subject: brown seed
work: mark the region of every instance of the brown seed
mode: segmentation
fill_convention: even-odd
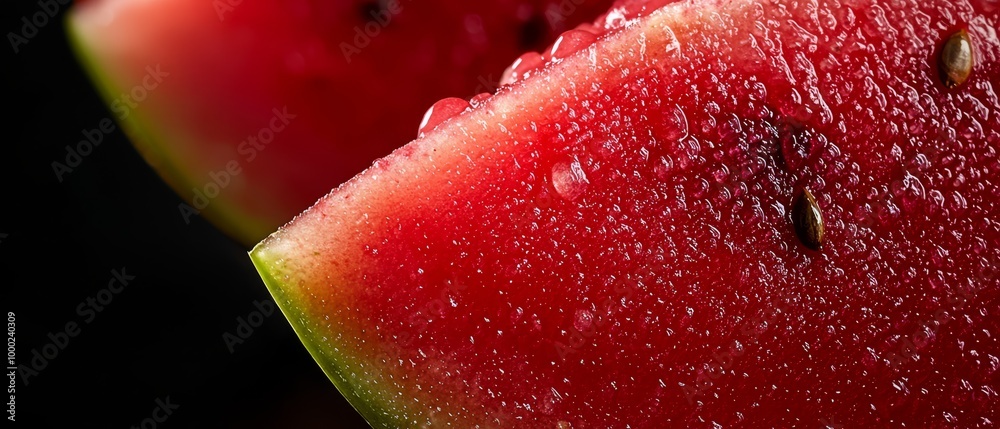
[[[792,216],[793,225],[796,233],[803,244],[808,248],[812,250],[819,250],[823,244],[825,231],[824,221],[818,204],[812,193],[808,189],[804,189],[793,205]]]
[[[963,84],[970,76],[975,62],[972,43],[966,30],[962,29],[949,37],[942,48],[939,65],[942,79],[945,86],[949,88],[954,88]]]

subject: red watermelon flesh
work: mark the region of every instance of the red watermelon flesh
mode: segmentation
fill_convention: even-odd
[[[189,204],[178,207],[178,219],[189,222],[196,211],[248,245],[257,242],[338,185],[412,138],[425,107],[442,96],[471,97],[477,93],[495,90],[505,65],[525,49],[541,49],[560,33],[596,16],[610,5],[610,0],[510,0],[483,2],[424,1],[284,0],[97,0],[77,4],[69,18],[70,34],[80,57],[141,154]]]
[[[1000,15],[995,2],[937,0],[764,2],[709,0],[671,3],[639,19],[599,19],[599,39],[499,90],[493,98],[446,120],[337,189],[250,252],[261,275],[302,340],[337,387],[375,427],[532,427],[545,428],[770,427],[993,427],[1000,421],[1000,298],[997,293],[1000,252],[1000,104],[996,92],[1000,84]],[[965,29],[974,61],[967,81],[949,89],[944,83],[940,60],[946,40]],[[802,218],[824,228],[800,235]],[[818,250],[809,249],[801,236],[817,240]],[[816,205],[799,203],[808,189]],[[803,207],[817,209],[819,216],[802,216]]]

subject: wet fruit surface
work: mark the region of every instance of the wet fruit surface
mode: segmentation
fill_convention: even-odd
[[[610,5],[612,0],[521,0],[496,2],[329,0],[262,0],[253,2],[185,0],[95,0],[76,5],[70,17],[70,29],[78,52],[136,147],[188,204],[177,217],[187,223],[198,213],[250,246],[306,208],[331,189],[411,139],[420,115],[439,97],[469,98],[480,92],[496,92],[504,67],[526,49],[540,50],[580,22],[592,19]],[[274,109],[286,112],[287,128],[270,129]],[[146,85],[151,68],[163,79],[154,89]],[[226,171],[235,162],[238,174]]]
[[[998,421],[1000,374],[998,271],[1000,260],[1000,129],[998,12],[988,1],[851,1],[845,2],[695,2],[668,6],[651,16],[640,2],[627,2],[597,22],[614,30],[592,45],[499,92],[485,104],[452,118],[342,187],[254,250],[253,258],[290,320],[338,387],[376,426],[614,428],[749,426],[942,427],[991,427]],[[938,49],[957,27],[967,28],[977,56],[976,70],[961,87],[946,88],[938,72]],[[810,189],[822,214],[822,246],[815,251],[803,247],[792,222],[799,190]],[[635,9],[646,10],[646,19],[628,21]]]

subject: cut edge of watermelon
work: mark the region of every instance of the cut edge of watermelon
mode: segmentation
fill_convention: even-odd
[[[259,244],[248,254],[277,305],[308,352],[341,395],[345,397],[354,409],[373,427],[395,428],[408,427],[407,422],[397,414],[387,412],[392,408],[385,402],[386,395],[363,390],[361,385],[348,381],[351,377],[347,354],[339,351],[332,347],[323,347],[329,344],[318,334],[309,328],[307,321],[311,313],[295,303],[307,302],[301,297],[295,297],[297,289],[284,287],[274,276],[278,271],[272,269],[276,262],[270,257],[268,251]],[[405,402],[396,405],[406,406]],[[369,388],[377,388],[369,384]]]
[[[464,111],[443,121],[425,135],[405,144],[357,175],[336,187],[286,224],[266,237],[248,253],[267,287],[303,344],[323,371],[356,410],[374,427],[398,428],[414,426],[414,421],[406,417],[428,418],[424,411],[411,409],[411,404],[390,394],[384,380],[367,380],[352,374],[352,367],[360,368],[377,363],[377,358],[364,352],[355,355],[338,351],[322,334],[311,332],[321,316],[318,299],[308,296],[311,292],[287,280],[291,278],[303,279],[300,269],[313,263],[310,259],[315,250],[289,236],[292,229],[303,228],[303,223],[318,216],[327,219],[327,224],[320,232],[331,237],[331,230],[350,229],[349,222],[337,222],[338,215],[360,212],[364,200],[380,201],[379,205],[406,204],[405,189],[413,185],[397,183],[398,188],[371,181],[372,177],[390,173],[398,167],[431,158],[441,165],[460,162],[466,156],[490,156],[485,153],[468,153],[461,124],[490,117],[503,117],[520,109],[520,100],[542,100],[559,93],[564,83],[577,79],[584,79],[597,71],[583,65],[589,64],[589,53],[600,43],[603,51],[624,52],[624,58],[638,57],[640,53],[623,49],[630,43],[629,35],[678,20],[684,3],[675,3],[663,7],[620,31],[609,32],[598,38],[598,42],[542,68],[528,78],[502,88],[484,104]],[[353,263],[363,264],[355,253],[337,239],[325,242],[337,256],[337,265],[349,266]],[[346,272],[341,270],[334,278],[327,277],[329,286],[334,289],[349,290],[353,288]],[[701,6],[710,9],[718,6],[718,0],[708,0]],[[457,415],[449,417],[460,423],[470,416]],[[295,264],[289,264],[286,258],[298,257]],[[350,321],[329,319],[331,323],[346,323]]]
[[[309,296],[313,292],[294,281],[309,278],[301,273],[317,261],[318,249],[307,246],[310,240],[295,233],[309,230],[306,223],[326,223],[316,231],[327,232],[349,229],[350,218],[339,217],[334,215],[354,212],[365,205],[363,200],[374,201],[380,206],[386,206],[406,192],[397,190],[383,182],[377,184],[371,180],[374,176],[423,159],[431,149],[440,150],[438,162],[449,152],[464,144],[452,135],[458,122],[474,119],[483,106],[460,114],[440,124],[424,138],[409,143],[378,163],[332,191],[291,222],[263,240],[250,252],[250,256],[268,288],[306,348],[338,389],[373,426],[405,427],[408,422],[402,416],[389,413],[392,398],[365,388],[375,384],[368,380],[351,377],[350,365],[358,361],[350,349],[334,354],[329,353],[336,347],[325,341],[322,333],[337,332],[317,330],[323,320],[318,296]],[[504,110],[511,100],[520,100],[522,96],[541,93],[534,83],[544,79],[560,80],[561,75],[548,67],[524,81],[500,90],[499,95],[487,102],[499,111]],[[339,256],[353,252],[345,247],[343,237],[322,235],[316,240]],[[324,286],[334,289],[354,288],[339,268]],[[644,20],[642,26],[656,19],[671,20],[661,9]],[[579,53],[563,60],[570,65],[581,57]],[[333,258],[338,265],[348,263],[350,259]],[[330,322],[348,325],[352,322],[345,319]],[[617,36],[602,37],[601,44]],[[383,196],[398,197],[381,200]],[[302,258],[293,263],[291,258]],[[397,422],[394,426],[388,421]]]
[[[166,134],[144,119],[141,114],[130,114],[126,119],[120,119],[109,115],[121,128],[141,157],[157,172],[159,177],[180,197],[188,190],[203,186],[206,178],[198,179],[193,177],[181,167],[183,163],[177,161],[170,151],[162,150],[165,141],[171,141],[155,137]],[[104,103],[109,106],[123,90],[111,72],[100,66],[97,53],[91,48],[95,44],[87,38],[82,16],[86,13],[81,6],[77,6],[65,16],[63,23],[70,47],[86,75],[90,78]],[[209,207],[198,211],[198,215],[203,217],[221,229],[225,235],[233,237],[243,245],[253,245],[258,237],[264,237],[273,231],[263,223],[242,214],[224,196],[212,200]],[[193,207],[182,199],[181,203]]]

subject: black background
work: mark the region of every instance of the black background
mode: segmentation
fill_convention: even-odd
[[[3,184],[0,202],[0,259],[2,263],[3,314],[16,313],[16,364],[30,366],[33,350],[41,351],[70,321],[80,325],[80,332],[26,384],[20,376],[16,381],[16,426],[25,427],[133,427],[150,417],[159,397],[180,407],[155,427],[324,428],[368,427],[339,394],[305,350],[282,315],[276,311],[230,354],[222,335],[236,331],[238,317],[247,317],[256,310],[254,302],[271,299],[242,247],[196,216],[188,226],[176,210],[181,199],[162,182],[132,147],[117,126],[81,164],[59,182],[51,163],[66,160],[66,147],[83,139],[82,130],[97,129],[102,119],[115,117],[101,100],[70,51],[63,26],[67,5],[15,54],[5,35],[22,30],[21,18],[41,10],[35,1],[6,2],[3,21],[4,149],[0,154]],[[76,307],[108,286],[114,268],[136,277],[88,324]]]

